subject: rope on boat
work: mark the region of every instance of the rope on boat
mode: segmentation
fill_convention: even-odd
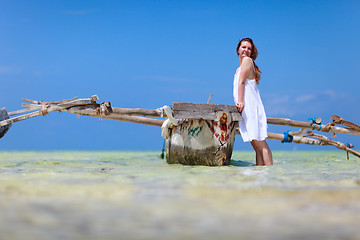
[[[164,159],[165,155],[165,151],[166,141],[164,138],[164,141],[162,151],[160,157],[162,159]]]
[[[285,143],[289,143],[293,142],[293,137],[290,133],[289,135],[290,131],[290,130],[288,131],[283,133],[284,135],[284,137],[282,141],[280,142],[284,143],[287,142]]]
[[[171,107],[165,105],[162,107],[157,109],[161,112],[161,117],[164,117],[164,113],[167,117],[167,118],[163,123],[161,129],[162,127],[162,132],[161,134],[164,139],[168,139],[170,136],[170,130],[173,126],[177,126],[184,120],[176,119],[173,116],[173,112]]]
[[[315,117],[317,118],[308,118],[309,122],[310,120],[312,125],[313,125],[313,129],[311,130],[315,130],[317,124],[318,126],[319,124],[319,128],[318,131],[320,131],[322,127],[321,122],[321,118],[319,117]]]

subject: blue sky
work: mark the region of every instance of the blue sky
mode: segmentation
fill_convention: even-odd
[[[360,1],[182,1],[73,1],[40,1],[0,0],[0,106],[12,111],[20,109],[23,97],[37,100],[52,101],[71,98],[76,96],[82,98],[97,94],[101,101],[110,101],[113,106],[122,107],[156,108],[182,101],[205,103],[210,94],[214,94],[210,103],[221,104],[233,104],[232,93],[233,75],[239,63],[235,50],[238,40],[244,37],[252,37],[259,50],[258,64],[263,73],[259,87],[268,117],[284,117],[304,121],[317,116],[322,117],[324,123],[329,122],[332,115],[336,114],[356,123],[360,124],[359,93],[360,19],[358,15],[360,8]],[[0,150],[63,150],[162,150],[161,128],[87,117],[78,118],[73,114],[56,112],[14,124],[5,137],[0,140]],[[295,144],[282,144],[276,141],[268,140],[271,149],[296,149],[300,150],[333,149]],[[338,135],[336,139],[360,146],[360,136]],[[251,146],[237,137],[235,150],[250,150]],[[282,132],[296,129],[269,125],[269,132]]]

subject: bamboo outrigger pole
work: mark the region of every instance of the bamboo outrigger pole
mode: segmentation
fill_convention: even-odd
[[[164,120],[155,118],[165,118],[163,108],[153,109],[129,108],[122,108],[114,107],[107,101],[100,104],[95,102],[100,99],[95,95],[89,98],[83,99],[74,98],[69,100],[63,100],[55,102],[46,102],[27,99],[23,99],[28,104],[22,104],[25,109],[7,113],[5,109],[0,109],[0,138],[4,135],[13,123],[34,117],[47,114],[54,111],[60,111],[106,119],[130,122],[155,126],[162,126]],[[280,140],[286,142],[286,137],[291,137],[291,142],[315,145],[332,145],[360,157],[360,153],[350,149],[350,147],[321,135],[317,135],[310,132],[304,136],[305,129],[309,129],[327,132],[360,135],[360,127],[352,122],[346,121],[335,115],[332,118],[333,122],[326,125],[323,125],[316,121],[304,122],[281,118],[267,118],[268,124],[288,126],[302,128],[297,132],[290,132],[286,134],[272,133],[268,132],[268,139]],[[17,115],[23,113],[27,113],[10,119],[9,116]],[[336,124],[341,124],[349,127],[343,127],[333,126]],[[196,107],[196,104],[184,104],[187,105]],[[227,108],[232,106],[223,105]]]
[[[308,136],[316,138],[321,140],[322,145],[331,145],[337,147],[337,148],[351,153],[356,156],[360,158],[360,153],[350,148],[354,146],[344,144],[340,142],[336,141],[333,140],[325,136],[313,133],[312,131],[308,131],[306,135],[304,136]]]
[[[101,104],[97,104],[98,97],[95,95],[87,99],[79,99],[75,98],[70,100],[64,100],[56,102],[47,102],[24,99],[22,100],[33,103],[31,104],[21,104],[27,109],[24,109],[7,113],[10,116],[26,112],[35,111],[31,113],[26,114],[6,120],[0,121],[0,127],[16,122],[38,116],[47,114],[54,111],[61,111],[83,115],[108,119],[129,121],[132,122],[158,126],[161,123],[152,119],[148,122],[141,118],[128,118],[131,116],[154,117],[161,117],[163,112],[159,109],[124,108],[112,107],[108,101]],[[287,126],[304,128],[323,131],[326,125],[316,124],[309,122],[304,122],[281,118],[268,118],[267,120],[268,124],[280,125]],[[360,135],[360,131],[350,128],[331,126],[328,132],[339,133],[356,135]],[[99,108],[103,109],[105,110],[99,112]]]
[[[329,128],[325,128],[326,125],[318,124],[314,124],[311,122],[304,122],[281,118],[267,118],[267,123],[270,124],[288,126],[295,127],[304,128],[321,131],[325,132],[340,133],[345,134],[360,135],[360,131],[354,130],[356,129],[342,127],[330,126]]]
[[[71,107],[81,105],[94,103],[100,99],[95,95],[87,99],[80,99],[74,98],[70,100],[64,100],[56,102],[47,102],[31,100],[27,99],[22,100],[24,101],[30,102],[34,104],[21,104],[28,108],[8,113],[9,116],[16,115],[21,113],[33,111],[33,112],[15,117],[14,118],[6,119],[0,122],[0,127],[4,126],[20,121],[28,119],[34,117],[38,116],[43,115],[43,116],[51,112],[57,111],[61,111]]]

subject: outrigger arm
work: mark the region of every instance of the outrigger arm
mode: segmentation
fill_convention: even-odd
[[[212,110],[216,112],[219,109],[225,108],[233,115],[235,122],[238,113],[236,107],[231,105],[202,104],[190,103],[174,103],[172,108],[166,106],[156,109],[124,108],[112,107],[110,102],[96,103],[99,99],[97,95],[94,95],[89,98],[80,99],[76,98],[54,102],[39,101],[27,99],[22,100],[29,103],[23,103],[22,106],[27,108],[8,113],[5,108],[0,109],[0,138],[4,136],[10,128],[12,123],[47,114],[56,111],[73,113],[79,115],[91,116],[106,119],[136,123],[157,126],[162,126],[164,122],[164,118],[169,118],[168,108],[174,110],[171,117],[179,120],[184,119],[201,119],[212,112],[202,110],[203,108]],[[360,157],[360,153],[350,149],[352,146],[343,147],[340,142],[330,141],[327,137],[320,135],[316,135],[309,133],[304,136],[306,129],[345,134],[360,135],[360,127],[352,122],[346,121],[336,115],[332,116],[333,122],[326,125],[321,125],[321,119],[317,119],[309,122],[304,122],[281,118],[267,118],[268,124],[272,124],[295,127],[300,127],[301,130],[285,134],[273,133],[268,132],[268,139],[284,141],[289,137],[292,142],[316,145],[328,145],[341,146],[339,148]],[[341,124],[348,127],[339,127],[334,125]],[[9,116],[20,115],[12,118]],[[181,108],[177,112],[176,108]],[[235,132],[239,135],[239,130]]]

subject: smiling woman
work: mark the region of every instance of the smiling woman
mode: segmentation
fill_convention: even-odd
[[[234,87],[233,92],[235,105],[242,114],[243,119],[239,123],[239,129],[244,142],[250,141],[256,153],[256,165],[272,165],[273,163],[271,151],[265,140],[268,136],[267,131],[267,119],[257,86],[259,83],[261,72],[254,61],[258,55],[256,47],[251,38],[243,38],[238,44],[236,50],[239,57],[240,65],[236,71],[234,78]]]

